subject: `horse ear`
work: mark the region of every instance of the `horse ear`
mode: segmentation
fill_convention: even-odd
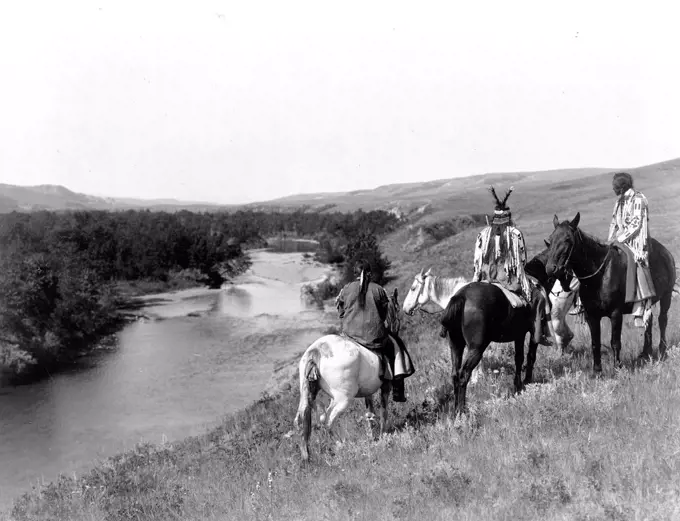
[[[575,230],[578,226],[580,219],[580,212],[577,212],[576,216],[574,218],[570,223],[570,227]]]
[[[424,268],[421,268],[421,269],[419,273],[420,276],[422,277],[424,274]]]
[[[554,227],[555,227],[556,229],[559,224],[559,220],[556,214],[555,213],[553,220]]]
[[[428,276],[431,275],[431,266],[427,271],[424,276]]]

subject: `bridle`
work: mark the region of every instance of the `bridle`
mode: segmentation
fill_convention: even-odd
[[[580,281],[589,279],[595,276],[602,270],[605,265],[610,253],[611,249],[610,247],[602,262],[595,272],[591,274],[583,276],[577,275],[572,269],[572,272],[576,278]],[[566,268],[570,260],[576,245],[576,236],[581,237],[581,232],[579,228],[576,228],[574,236],[574,240],[566,260],[560,269],[566,270]]]

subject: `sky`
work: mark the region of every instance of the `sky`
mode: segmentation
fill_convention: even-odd
[[[680,157],[680,34],[674,2],[542,1],[386,2],[262,1],[35,1],[27,0],[0,7],[0,182],[21,185],[60,184],[78,192],[116,197],[162,198],[239,204],[301,193],[347,191],[394,183],[431,180],[486,173],[584,167],[635,167]]]

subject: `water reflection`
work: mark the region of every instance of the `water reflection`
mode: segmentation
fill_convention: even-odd
[[[221,294],[217,309],[223,314],[242,317],[249,316],[257,316],[262,314],[279,315],[290,315],[304,310],[300,300],[300,286],[287,284],[277,281],[271,281],[263,282],[252,279],[250,282],[225,288]]]

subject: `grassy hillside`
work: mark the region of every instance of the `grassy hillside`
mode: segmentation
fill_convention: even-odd
[[[626,368],[615,371],[608,348],[603,348],[603,377],[592,379],[589,335],[584,325],[575,322],[574,354],[566,357],[553,348],[539,348],[534,384],[521,396],[512,396],[513,350],[508,344],[493,345],[484,356],[488,374],[470,390],[471,413],[466,419],[453,421],[449,413],[451,359],[433,316],[403,317],[403,333],[418,370],[407,382],[408,404],[390,404],[391,432],[378,441],[369,440],[359,400],[338,425],[347,442],[338,448],[317,428],[312,435],[312,464],[301,466],[295,437],[288,436],[297,405],[297,387],[258,402],[205,435],[162,446],[144,446],[106,461],[78,480],[68,477],[26,495],[4,519],[158,519],[208,520],[227,519],[317,520],[322,519],[457,519],[617,520],[680,519],[680,349],[671,348],[669,360],[634,369],[633,362],[640,350],[641,332],[624,320],[622,359]],[[423,243],[420,247],[404,247],[423,228],[492,211],[493,205],[482,178],[449,195],[433,187],[433,203],[382,244],[393,265],[393,283],[404,297],[416,271],[431,266],[437,275],[472,275],[472,248],[479,225],[457,227],[452,235]],[[610,174],[593,172],[550,181],[543,178],[493,180],[501,191],[512,181],[516,190],[509,200],[518,224],[525,233],[530,253],[537,253],[552,227],[552,214],[568,219],[580,210],[584,230],[605,236],[613,203]],[[677,197],[680,193],[680,160],[633,171],[636,184],[650,199],[652,233],[679,258]],[[680,341],[680,300],[673,301],[668,335],[672,346]],[[603,337],[608,345],[608,323],[605,319]]]

